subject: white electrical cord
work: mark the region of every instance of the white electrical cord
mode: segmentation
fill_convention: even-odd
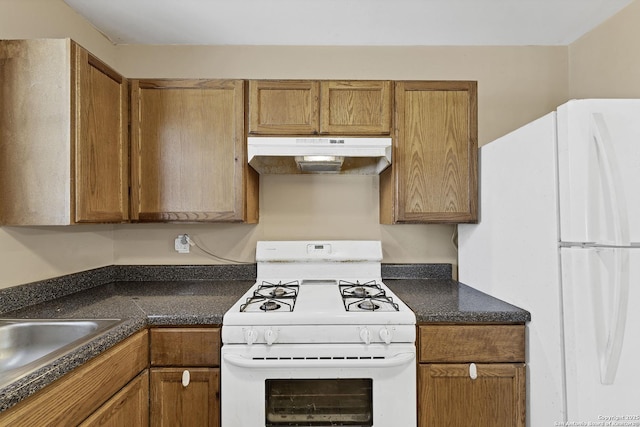
[[[187,234],[184,234],[184,238],[189,245],[194,247],[198,249],[215,259],[231,263],[238,264],[253,264],[252,262],[242,261],[226,258],[217,255],[204,248],[193,239]]]

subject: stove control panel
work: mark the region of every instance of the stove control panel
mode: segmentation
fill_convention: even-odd
[[[415,325],[394,325],[369,324],[365,325],[323,325],[319,327],[315,325],[273,325],[233,326],[223,325],[222,330],[223,344],[244,344],[248,345],[259,344],[273,345],[286,344],[341,343],[358,343],[366,345],[374,344],[411,343],[415,342]]]
[[[392,340],[392,332],[387,326],[380,328],[378,334],[380,341],[386,344],[390,344]],[[361,341],[366,344],[370,344],[374,338],[371,331],[368,327],[361,327],[359,334]]]
[[[332,247],[330,243],[326,243],[322,244],[308,244],[307,247],[307,253],[310,254],[321,254],[325,255],[327,254],[331,254],[332,250],[331,251]]]

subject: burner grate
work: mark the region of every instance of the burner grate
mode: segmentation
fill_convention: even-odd
[[[369,281],[362,283],[358,281],[354,282],[339,280],[339,287],[343,302],[346,311],[375,311],[381,309],[391,309],[399,312],[399,305],[393,301],[393,298],[387,295],[384,289],[374,280]]]
[[[252,310],[265,312],[276,311],[293,311],[299,291],[299,281],[294,281],[282,283],[282,281],[275,283],[264,281],[253,293],[253,295],[247,298],[245,303],[240,306],[240,311],[243,312]],[[257,306],[258,310],[254,310]]]

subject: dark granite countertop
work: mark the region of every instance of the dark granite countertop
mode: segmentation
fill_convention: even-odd
[[[0,413],[136,332],[148,326],[169,325],[221,325],[224,312],[255,282],[255,265],[235,266],[111,266],[36,283],[0,290],[0,318],[66,318],[90,319],[101,318],[121,318],[123,322],[80,347],[32,373],[25,376],[0,389]],[[497,299],[451,279],[451,266],[446,264],[383,265],[383,281],[416,313],[417,322],[485,323],[523,323],[531,319],[528,312]]]
[[[384,283],[414,311],[418,323],[524,323],[530,320],[530,314],[526,311],[453,280],[435,279],[385,279]]]

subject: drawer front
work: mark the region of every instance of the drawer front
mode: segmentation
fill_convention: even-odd
[[[152,328],[150,337],[151,341],[151,366],[157,366],[219,366],[220,358],[220,328]]]
[[[482,363],[525,362],[525,325],[484,325],[425,325],[419,326],[419,356],[420,362],[435,363]]]

